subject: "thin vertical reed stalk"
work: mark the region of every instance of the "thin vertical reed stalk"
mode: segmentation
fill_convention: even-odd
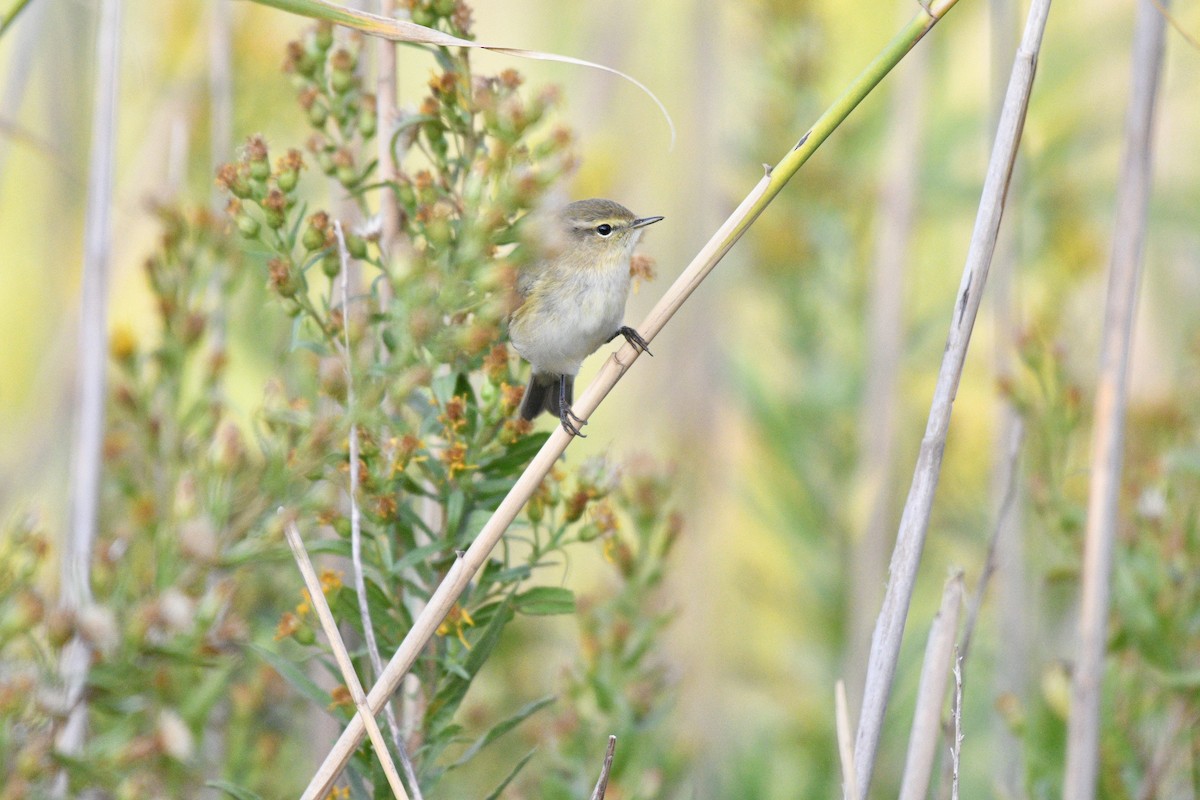
[[[837,680],[835,687],[835,723],[842,780],[843,798],[853,798],[857,796],[856,781],[856,775],[853,762],[853,735],[844,680]]]
[[[677,279],[637,329],[648,342],[654,338],[811,155],[898,62],[953,6],[956,0],[942,0],[920,10],[773,168],[769,170]],[[558,425],[466,551],[451,568],[419,615],[367,698],[373,711],[379,709],[397,688],[419,654],[500,539],[573,438]],[[301,797],[309,800],[324,797],[364,736],[364,726],[357,716],[351,720]],[[586,420],[631,366],[640,353],[627,344],[610,357],[574,406],[575,413]]]
[[[855,760],[860,800],[867,796],[909,607],[924,544],[955,397],[995,245],[1007,191],[1029,101],[1041,39],[1049,9],[1049,0],[1035,0],[1031,7],[1017,58],[1013,65],[1000,124],[992,153],[940,370],[909,493],[901,519],[883,603],[873,638],[856,744]]]
[[[1141,270],[1151,174],[1155,107],[1164,49],[1164,18],[1149,0],[1138,2],[1133,44],[1132,85],[1126,123],[1126,140],[1118,190],[1100,366],[1094,409],[1090,479],[1084,547],[1079,628],[1079,655],[1072,673],[1063,799],[1088,800],[1096,796],[1099,761],[1100,702],[1107,635],[1109,587],[1121,475],[1129,357]]]
[[[875,212],[876,230],[868,299],[865,385],[858,426],[860,455],[857,480],[867,498],[866,519],[852,522],[856,536],[849,555],[849,641],[845,656],[848,689],[856,704],[862,696],[871,635],[886,573],[886,559],[895,512],[894,487],[897,436],[896,399],[904,337],[903,297],[915,216],[921,147],[924,136],[924,85],[928,77],[929,51],[925,47],[915,49],[897,78],[889,106],[887,128],[890,133],[884,140],[879,193]]]
[[[946,582],[940,608],[930,629],[917,692],[917,702],[913,718],[899,800],[921,800],[927,796],[937,747],[941,739],[942,712],[947,694],[963,597],[963,573],[958,569]]]
[[[121,0],[102,0],[97,31],[96,79],[89,160],[78,355],[79,367],[70,492],[70,523],[61,559],[61,601],[64,608],[78,613],[92,602],[90,570],[98,523],[105,409],[107,350],[107,297],[112,235],[111,218],[116,142]],[[88,714],[85,693],[91,655],[90,645],[77,635],[63,648],[60,664],[68,710],[67,721],[57,735],[56,746],[62,754],[80,753],[86,736]],[[66,795],[66,774],[60,773],[54,788],[58,796]]]
[[[1031,604],[1025,557],[1021,494],[1015,484],[1010,504],[1005,447],[1021,424],[1021,417],[1005,393],[998,395],[996,437],[992,469],[993,500],[1002,529],[996,530],[995,577],[995,617],[999,640],[1006,644],[996,655],[994,675],[995,694],[1023,696],[1029,680],[1032,632],[1029,624]],[[1004,384],[1011,379],[1017,360],[1017,348],[1022,324],[1018,288],[1017,271],[1021,224],[1021,171],[1019,163],[1010,188],[1010,199],[1006,213],[1009,222],[1001,231],[992,265],[991,293],[995,341],[993,350],[994,368],[998,383]],[[994,124],[997,128],[1002,110],[1008,72],[1020,37],[1018,4],[1013,0],[989,0],[989,17],[991,97]],[[1014,798],[1020,795],[1024,778],[1022,746],[1010,725],[999,715],[992,716],[996,748],[991,767],[1002,793]]]

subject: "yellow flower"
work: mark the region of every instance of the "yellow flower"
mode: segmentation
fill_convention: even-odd
[[[342,587],[342,573],[327,568],[322,570],[320,576],[320,580],[323,594],[328,595],[332,592]]]
[[[439,636],[446,636],[453,632],[466,649],[470,650],[471,648],[464,635],[463,630],[468,626],[474,627],[475,623],[468,612],[456,603],[439,626],[436,632]]]

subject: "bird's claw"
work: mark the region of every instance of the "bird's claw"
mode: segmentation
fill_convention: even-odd
[[[634,328],[627,326],[622,326],[618,330],[614,337],[619,334],[624,337],[629,344],[635,348],[638,352],[653,356],[649,349],[648,343]]]
[[[569,407],[564,407],[560,416],[560,422],[563,428],[568,434],[582,438],[588,438],[579,430],[588,422],[575,414]]]

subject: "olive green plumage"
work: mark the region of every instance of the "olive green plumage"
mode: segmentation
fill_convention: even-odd
[[[564,207],[555,217],[547,256],[521,271],[517,287],[523,303],[510,318],[509,333],[514,348],[534,369],[519,412],[524,419],[532,419],[545,410],[555,415],[569,434],[581,435],[577,426],[584,423],[569,409],[573,400],[573,382],[584,358],[619,334],[644,351],[647,344],[635,330],[623,325],[624,310],[631,283],[630,260],[644,227],[661,220],[662,216],[639,218],[625,207],[608,199],[592,199],[574,202]]]

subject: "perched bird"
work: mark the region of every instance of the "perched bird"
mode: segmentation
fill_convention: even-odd
[[[582,436],[579,427],[585,422],[571,411],[574,379],[584,358],[620,334],[641,352],[649,352],[647,343],[638,332],[622,323],[631,282],[630,259],[644,227],[664,219],[660,216],[638,218],[624,206],[607,199],[586,199],[568,204],[556,215],[551,232],[550,253],[521,271],[516,285],[522,301],[509,320],[510,339],[517,352],[532,365],[532,374],[520,408],[521,417],[530,421],[545,410],[556,416],[567,433]]]

